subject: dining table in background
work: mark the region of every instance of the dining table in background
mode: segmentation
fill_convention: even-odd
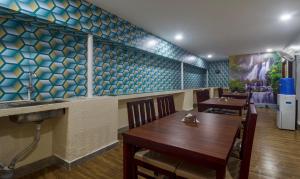
[[[244,92],[246,93],[232,92],[224,92],[222,95],[222,97],[232,98],[239,99],[247,99],[249,94],[250,93]]]
[[[241,117],[242,113],[242,112],[247,103],[247,100],[245,99],[239,99],[227,98],[221,97],[223,98],[212,98],[198,103],[198,111],[201,112],[202,112],[210,108],[227,109],[231,110],[235,110],[239,111],[239,114]]]
[[[200,122],[196,124],[189,124],[181,121],[187,113],[183,111],[181,112],[177,112],[169,116],[159,119],[155,121],[133,129],[131,129],[127,132],[123,133],[123,161],[124,179],[134,179],[136,175],[132,162],[137,148],[144,148],[148,149],[177,158],[184,161],[190,162],[196,165],[210,168],[216,170],[216,175],[218,179],[225,179],[227,161],[231,152],[232,148],[240,127],[241,121],[241,116],[236,116],[195,112],[191,112],[197,119]]]

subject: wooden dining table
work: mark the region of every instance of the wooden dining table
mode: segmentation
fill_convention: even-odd
[[[200,112],[204,111],[209,108],[230,109],[228,110],[238,110],[240,116],[242,115],[242,111],[244,107],[245,107],[247,102],[246,99],[241,99],[225,98],[221,97],[223,98],[212,98],[198,103],[198,111]]]
[[[226,165],[233,145],[238,133],[241,122],[241,117],[235,116],[217,114],[193,112],[190,112],[196,116],[199,123],[193,124],[182,122],[182,120],[188,112],[177,112],[169,116],[156,120],[155,121],[133,129],[131,129],[127,132],[123,133],[123,161],[124,179],[134,179],[136,175],[133,165],[132,166],[134,154],[137,148],[145,148],[174,157],[180,160],[186,161],[203,167],[207,167],[216,170],[216,177],[219,179],[224,179],[226,172]]]
[[[222,95],[222,97],[232,98],[239,99],[247,99],[249,94],[250,93],[245,93],[231,92],[224,92]]]

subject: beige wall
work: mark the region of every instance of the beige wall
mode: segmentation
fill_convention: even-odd
[[[54,127],[54,147],[53,145],[54,154],[66,161],[71,162],[75,160],[85,156],[113,143],[117,142],[117,127],[118,123],[117,118],[117,100],[113,97],[97,97],[89,99],[80,101],[75,101],[70,103],[67,116],[62,120]]]
[[[35,126],[34,124],[22,124],[22,125],[10,122],[10,120],[6,117],[2,117],[0,120],[1,121],[0,126],[0,162],[4,163],[4,164],[8,165],[12,158],[26,146],[32,142],[34,134]],[[54,121],[49,120],[42,124],[41,133],[41,140],[36,150],[27,157],[24,161],[20,162],[17,166],[23,165],[51,156],[53,152],[52,149],[52,128]]]
[[[41,139],[37,148],[24,161],[19,163],[17,166],[21,166],[50,156],[55,155],[68,162],[70,162],[101,149],[113,143],[117,142],[117,127],[118,123],[117,110],[117,99],[112,97],[96,97],[91,99],[81,99],[68,102],[68,109],[65,115],[56,119],[49,119],[42,124],[41,133]],[[7,165],[15,154],[32,142],[34,134],[34,124],[17,124],[10,122],[7,117],[2,117],[0,120],[0,161]]]

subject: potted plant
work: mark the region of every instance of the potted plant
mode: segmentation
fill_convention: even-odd
[[[229,83],[229,89],[233,92],[241,92],[245,91],[245,83],[241,81],[237,80],[230,80]]]
[[[274,102],[277,103],[277,95],[279,92],[279,81],[281,77],[282,79],[282,63],[280,62],[275,62],[277,63],[273,64],[269,71],[266,74],[267,79],[267,83],[271,86],[273,93],[274,98]]]

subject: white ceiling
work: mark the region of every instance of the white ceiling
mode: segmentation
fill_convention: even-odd
[[[276,50],[281,50],[290,44],[297,35],[300,34],[300,0],[91,0],[94,4],[119,16],[138,26],[175,44],[199,56],[205,56],[209,53],[214,53],[215,60],[225,56],[237,54],[244,54],[262,52],[269,48]],[[284,13],[295,13],[294,18],[287,22],[282,22],[277,18]],[[185,36],[182,41],[178,42],[174,41],[174,34],[181,33]]]

